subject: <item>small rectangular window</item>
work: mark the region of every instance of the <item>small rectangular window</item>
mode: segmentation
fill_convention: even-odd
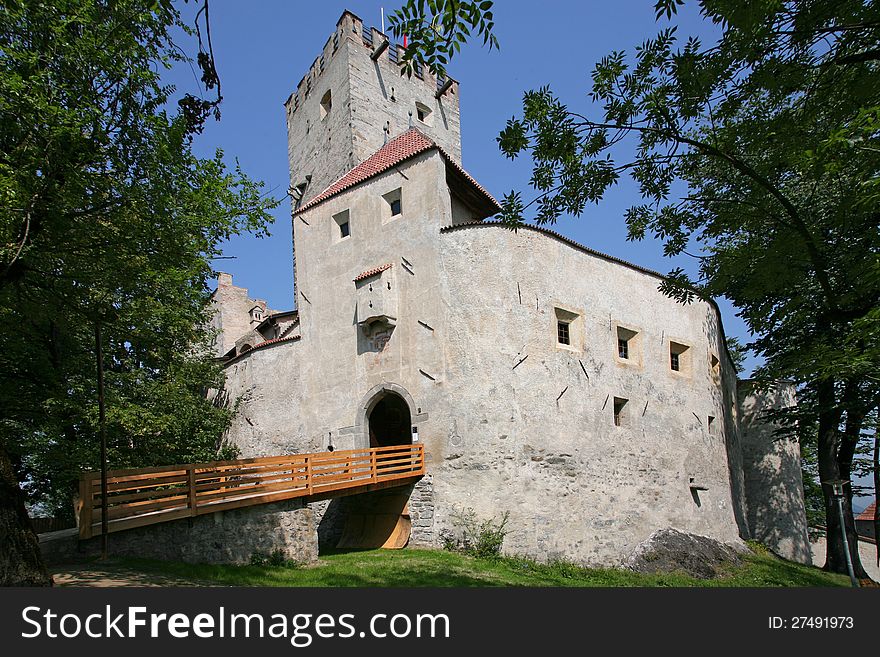
[[[670,364],[670,368],[672,371],[687,375],[690,373],[690,355],[691,351],[688,345],[680,343],[671,340],[669,344]]]
[[[620,360],[625,360],[634,365],[641,365],[640,340],[640,332],[618,325],[616,328],[617,348],[617,355]]]
[[[561,321],[557,322],[558,332],[558,343],[566,345],[570,345],[569,323]]]
[[[402,191],[400,187],[383,195],[383,198],[387,204],[387,209],[385,212],[386,219],[391,219],[400,216],[402,213]]]
[[[416,115],[418,120],[423,123],[427,125],[431,125],[431,118],[432,112],[430,108],[420,102],[416,102]]]
[[[578,313],[558,307],[554,307],[554,317],[556,321],[556,346],[571,351],[579,351],[583,349],[583,321],[582,316]]]
[[[707,419],[707,427],[708,431],[711,435],[715,433],[715,417],[710,415]]]
[[[348,238],[351,234],[350,217],[349,209],[332,216],[338,232],[336,233],[335,240],[337,241]]]

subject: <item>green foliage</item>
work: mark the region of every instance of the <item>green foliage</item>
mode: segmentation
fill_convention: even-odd
[[[748,348],[744,345],[742,343],[740,339],[734,336],[726,336],[726,346],[735,370],[738,375],[742,373],[744,368],[744,364],[746,360],[748,352]]]
[[[402,71],[411,76],[417,66],[427,66],[440,80],[446,77],[446,66],[472,34],[482,38],[483,45],[491,50],[498,47],[497,37],[493,34],[494,20],[491,0],[468,2],[456,0],[411,0],[389,17],[390,30],[398,39],[406,35],[408,42],[400,62]]]
[[[479,519],[475,511],[471,508],[457,509],[451,515],[453,529],[441,531],[441,541],[444,549],[480,558],[495,558],[501,555],[504,539],[508,531],[506,527],[509,517],[509,512],[505,512],[498,518]]]
[[[188,105],[170,106],[173,89],[161,85],[160,72],[185,56],[170,35],[191,33],[170,1],[65,0],[53,3],[9,2],[0,9],[0,238],[0,336],[0,434],[30,495],[54,512],[68,513],[79,470],[98,468],[95,325],[101,323],[106,374],[107,428],[111,468],[209,460],[232,455],[219,441],[235,409],[221,396],[208,396],[208,391],[222,388],[223,373],[212,357],[208,313],[211,259],[220,253],[220,242],[244,230],[264,235],[275,200],[264,198],[261,185],[225,163],[222,152],[203,160],[192,154],[192,138],[216,103],[209,102],[196,114]],[[213,63],[203,52],[199,64],[211,68]]]

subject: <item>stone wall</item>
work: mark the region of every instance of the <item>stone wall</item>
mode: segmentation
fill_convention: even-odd
[[[279,549],[287,559],[303,563],[311,563],[317,560],[317,537],[312,510],[305,506],[301,500],[288,500],[276,503],[249,507],[153,525],[110,534],[108,538],[109,553],[114,556],[127,556],[193,563],[244,564],[249,562],[252,554],[257,552],[268,555]],[[57,562],[99,555],[101,548],[100,536],[81,542],[73,531],[54,536],[47,534],[41,535],[41,549],[47,562]]]
[[[741,381],[739,388],[743,452],[743,467],[746,491],[749,527],[751,536],[785,558],[807,564],[812,563],[804,501],[800,451],[798,442],[792,438],[774,436],[775,425],[763,416],[766,410],[795,405],[795,392],[792,384],[781,383],[771,390],[756,390],[750,381]]]

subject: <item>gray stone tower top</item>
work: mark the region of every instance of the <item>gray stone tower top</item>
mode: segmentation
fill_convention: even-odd
[[[403,49],[377,29],[366,27],[361,19],[345,10],[319,56],[285,103],[288,133],[288,151],[291,179],[291,192],[296,206],[308,201],[383,146],[385,142],[414,126],[430,137],[457,161],[461,162],[461,144],[458,82],[451,79],[438,80],[427,70],[419,70],[410,78],[400,73],[399,58]]]

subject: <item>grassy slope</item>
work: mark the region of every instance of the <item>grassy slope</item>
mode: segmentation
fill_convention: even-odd
[[[744,566],[731,569],[727,577],[710,581],[699,580],[683,575],[646,575],[611,569],[586,569],[566,564],[543,565],[520,559],[506,558],[495,560],[477,559],[453,553],[434,550],[407,549],[398,551],[373,550],[339,553],[322,556],[318,565],[306,567],[284,566],[234,566],[196,565],[135,559],[121,559],[116,563],[134,570],[203,581],[213,584],[245,586],[362,587],[522,586],[625,587],[641,586],[658,587],[704,586],[762,587],[771,586],[848,586],[847,577],[826,573],[816,568],[787,562],[761,552],[748,556]]]

